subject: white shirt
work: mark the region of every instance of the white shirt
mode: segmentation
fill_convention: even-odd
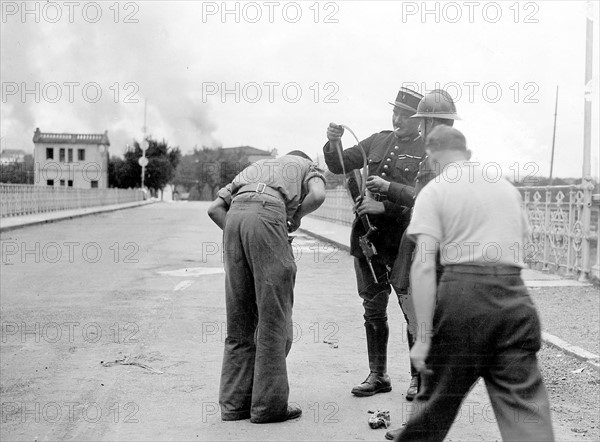
[[[486,175],[485,171],[490,169],[481,168],[474,162],[464,162],[448,164],[440,175],[426,185],[417,197],[411,222],[406,233],[415,240],[418,234],[426,234],[434,237],[439,244],[442,265],[468,264],[473,265],[504,265],[524,267],[523,245],[529,233],[529,224],[521,203],[521,197],[517,189],[504,178],[497,176],[497,169]]]

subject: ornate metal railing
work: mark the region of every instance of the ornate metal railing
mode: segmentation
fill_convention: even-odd
[[[55,211],[101,206],[139,201],[144,200],[144,192],[138,189],[82,189],[16,184],[0,184],[0,217],[20,216]]]
[[[531,267],[571,276],[580,276],[584,279],[591,274],[599,278],[598,268],[599,260],[598,252],[599,212],[600,200],[592,195],[593,186],[588,182],[578,185],[562,186],[522,187],[518,188],[523,197],[523,204],[528,216],[532,231],[531,242],[527,248],[527,259]]]
[[[572,277],[579,276],[586,279],[590,274],[600,279],[600,251],[598,245],[600,226],[600,195],[592,196],[593,185],[588,182],[581,185],[533,187],[519,187],[532,230],[530,242],[526,247],[527,256],[526,260],[530,267]],[[351,200],[345,188],[339,187],[327,190],[327,198],[321,207],[310,216],[350,226],[354,217]]]

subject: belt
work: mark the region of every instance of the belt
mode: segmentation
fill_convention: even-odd
[[[275,189],[270,187],[264,183],[259,183],[255,184],[249,184],[242,187],[237,191],[234,197],[239,195],[243,193],[247,193],[251,192],[260,194],[264,194],[269,196],[274,197],[279,199],[285,203],[284,197],[279,191]]]
[[[520,275],[522,269],[520,267],[512,266],[496,266],[474,265],[468,265],[459,264],[455,265],[444,265],[444,272],[464,273],[471,274],[494,275]]]

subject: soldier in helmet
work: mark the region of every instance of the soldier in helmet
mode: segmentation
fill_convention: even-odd
[[[390,281],[396,292],[407,322],[407,332],[409,348],[413,347],[415,340],[418,325],[416,319],[409,289],[409,273],[415,244],[403,234],[396,260],[393,266]],[[420,120],[419,128],[422,140],[435,127],[440,125],[453,126],[454,120],[461,120],[457,114],[455,105],[451,97],[446,91],[438,89],[428,93],[422,98],[417,107],[417,112],[411,118]],[[416,196],[424,186],[436,176],[435,171],[424,156],[420,163],[415,186],[407,186],[400,183],[387,181],[375,176],[368,177],[367,186],[370,191],[380,193],[386,196],[388,200],[412,208]],[[406,396],[406,400],[413,400],[418,393],[420,386],[420,377],[419,373],[411,362],[411,381]],[[438,264],[438,275],[441,275],[442,267]]]
[[[358,217],[366,214],[379,233],[372,241],[377,251],[371,262],[377,281],[373,276],[369,264],[359,244],[359,238],[365,234],[364,225],[357,218],[353,224],[351,236],[351,253],[353,257],[359,295],[363,300],[365,326],[370,374],[362,383],[354,387],[351,392],[357,396],[367,396],[392,391],[391,382],[387,372],[387,347],[389,332],[387,317],[387,306],[391,289],[389,281],[389,274],[398,254],[400,239],[410,217],[410,212],[402,201],[391,201],[375,191],[371,197],[367,195],[356,209]],[[418,165],[424,155],[423,144],[418,132],[418,120],[409,118],[415,114],[422,95],[407,88],[401,88],[393,105],[393,131],[379,132],[360,142],[367,158],[368,174],[383,181],[413,188],[418,170]],[[363,156],[358,145],[342,151],[341,138],[344,128],[332,122],[327,129],[328,142],[324,147],[325,160],[331,172],[339,174],[363,167]],[[343,157],[343,166],[339,156]]]

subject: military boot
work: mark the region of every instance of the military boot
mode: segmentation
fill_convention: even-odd
[[[351,393],[360,397],[371,396],[377,393],[388,392],[392,390],[390,378],[387,374],[387,343],[389,335],[389,330],[387,321],[380,321],[376,322],[366,322],[365,324],[370,372],[364,382],[352,388]]]

